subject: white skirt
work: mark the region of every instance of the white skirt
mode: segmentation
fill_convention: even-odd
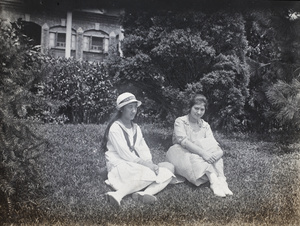
[[[112,167],[110,171],[108,173],[108,180],[105,182],[113,188],[113,189],[118,190],[129,184],[133,183],[135,181],[147,181],[151,182],[162,183],[171,178],[176,176],[168,169],[163,167],[159,167],[159,174],[157,175],[149,168],[140,164],[137,163],[124,161],[116,166]]]
[[[203,158],[196,154],[194,154],[183,148],[180,145],[176,144],[172,146],[171,146],[167,152],[166,156],[166,160],[174,165],[175,169],[175,174],[177,174],[184,177],[185,178],[190,182],[198,186],[208,181],[208,177],[204,174],[208,171],[211,172],[215,172],[211,164],[207,163]]]

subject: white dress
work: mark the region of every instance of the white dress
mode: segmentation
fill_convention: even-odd
[[[133,128],[130,132],[120,121],[115,121],[110,128],[108,136],[107,150],[105,154],[108,173],[108,179],[107,183],[116,190],[118,190],[126,185],[130,184],[134,181],[147,181],[161,183],[167,180],[172,177],[176,177],[169,169],[161,167],[159,169],[159,174],[157,175],[149,168],[138,163],[139,160],[142,159],[146,161],[152,161],[152,156],[148,147],[144,139],[140,128],[137,124],[133,123]],[[122,127],[128,135],[129,139],[131,145],[133,145],[133,135],[137,132],[134,148],[138,154],[130,150],[123,132]]]
[[[198,186],[208,181],[208,177],[204,174],[208,171],[218,174],[215,166],[208,163],[200,156],[196,154],[190,152],[184,148],[184,141],[188,140],[194,143],[198,146],[204,149],[208,150],[220,147],[214,137],[212,131],[208,123],[201,119],[200,126],[200,130],[196,132],[192,129],[189,123],[188,116],[189,115],[185,115],[176,119],[174,124],[173,143],[174,145],[170,147],[167,152],[166,157],[167,161],[173,164],[175,168],[175,173],[184,177],[189,181],[197,186]],[[218,171],[223,171],[223,165]]]

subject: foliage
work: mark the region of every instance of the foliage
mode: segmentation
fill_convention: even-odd
[[[274,121],[274,118],[268,113],[274,109],[266,94],[269,89],[279,80],[289,83],[297,76],[296,70],[299,66],[300,54],[294,49],[298,49],[299,43],[299,19],[294,20],[290,15],[290,8],[286,6],[278,9],[251,10],[245,15],[246,21],[247,39],[249,43],[249,47],[247,51],[248,61],[251,73],[251,77],[249,85],[250,95],[246,107],[249,128],[262,130],[277,129],[280,125]]]
[[[152,105],[144,109],[144,113],[149,112],[164,122],[173,122],[174,118],[186,113],[185,107],[189,96],[194,93],[201,92],[205,94],[214,107],[208,114],[209,118],[214,121],[212,125],[216,128],[221,128],[225,130],[230,130],[240,125],[244,115],[244,105],[248,95],[249,71],[245,59],[247,44],[245,37],[245,31],[242,14],[232,14],[222,11],[211,15],[198,11],[179,12],[173,11],[142,12],[128,11],[122,24],[126,31],[123,47],[124,58],[112,57],[107,61],[111,75],[115,78],[116,84],[120,86],[130,83],[136,87],[137,93],[153,101]],[[224,95],[229,97],[224,99]],[[223,98],[222,102],[218,101]]]
[[[123,21],[125,36],[122,46],[124,57],[111,57],[107,60],[110,75],[112,76],[119,91],[132,91],[138,94],[140,98],[145,100],[147,104],[141,107],[143,119],[171,125],[175,118],[187,112],[185,107],[189,96],[194,93],[200,92],[207,96],[210,104],[206,116],[212,127],[226,131],[239,130],[260,130],[267,131],[279,129],[279,124],[274,121],[269,112],[274,109],[266,93],[279,79],[289,83],[297,76],[300,59],[299,51],[295,51],[299,46],[299,18],[294,16],[291,5],[287,4],[282,7],[273,7],[265,8],[255,7],[240,11],[240,8],[208,10],[197,8],[193,10],[145,10],[127,9]]]
[[[2,32],[0,38],[1,63],[0,68],[1,78],[0,83],[1,91],[1,108],[8,114],[12,114],[19,117],[24,117],[29,106],[36,101],[36,100],[30,90],[34,86],[39,75],[39,67],[40,69],[38,49],[33,46],[30,46],[24,37],[20,36],[17,30],[11,25],[1,20],[0,23]]]
[[[279,81],[272,86],[270,88],[267,93],[267,96],[271,103],[274,108],[273,115],[271,112],[270,114],[275,116],[278,121],[280,125],[284,127],[285,131],[291,131],[298,132],[300,128],[300,82],[298,79],[294,79],[291,83],[287,83],[283,81]]]
[[[181,223],[220,224],[224,223],[241,224],[298,224],[297,212],[299,197],[299,180],[297,166],[299,162],[299,144],[285,145],[253,139],[247,134],[242,138],[227,138],[217,133],[217,137],[225,152],[224,161],[227,176],[237,198],[221,200],[215,198],[207,186],[196,188],[187,183],[168,187],[158,195],[159,201],[157,205],[149,206],[133,202],[129,197],[125,197],[121,211],[112,209],[105,200],[104,193],[110,189],[104,182],[102,175],[105,164],[103,153],[99,150],[104,126],[92,125],[28,125],[22,118],[36,118],[45,122],[66,122],[66,117],[73,123],[100,123],[106,120],[113,107],[116,96],[115,87],[120,91],[133,91],[143,103],[137,118],[142,121],[157,122],[157,124],[143,126],[144,135],[153,152],[154,162],[163,161],[165,152],[171,144],[171,130],[160,122],[172,124],[175,117],[186,113],[188,97],[193,93],[202,92],[208,97],[210,105],[206,116],[214,127],[230,131],[234,129],[240,130],[243,125],[259,129],[264,127],[283,128],[288,136],[292,130],[299,131],[299,50],[299,29],[298,20],[290,18],[288,10],[250,10],[246,13],[220,10],[209,13],[202,11],[158,11],[154,12],[140,11],[129,11],[124,20],[126,35],[123,45],[124,58],[111,54],[104,64],[81,62],[70,59],[57,59],[41,56],[37,47],[33,47],[28,39],[20,33],[18,23],[11,25],[0,20],[0,204],[0,222],[22,224],[48,223],[53,224],[136,224]],[[42,88],[42,93],[36,92],[37,87]],[[43,139],[35,134],[43,134]]]
[[[35,85],[39,75],[40,63],[40,57],[39,50],[30,44],[30,42],[26,37],[21,35],[18,23],[11,24],[0,19],[0,59],[1,63],[0,68],[0,147],[0,197],[1,215],[4,217],[11,217],[12,209],[16,207],[17,200],[29,200],[33,191],[37,192],[39,187],[36,181],[39,180],[39,175],[34,165],[36,158],[45,147],[46,142],[38,137],[29,129],[27,124],[20,120],[27,115],[27,109],[34,105],[43,102],[30,91]]]
[[[231,131],[237,128],[242,129],[241,123],[245,116],[244,108],[248,94],[247,84],[249,79],[248,76],[242,76],[247,75],[248,71],[247,65],[241,61],[237,56],[225,56],[221,54],[217,57],[218,61],[213,67],[213,71],[207,74],[200,80],[204,87],[204,91],[207,95],[210,101],[213,103],[209,112],[213,123],[211,123],[213,127],[220,126],[224,130]]]
[[[43,181],[37,169],[36,164],[37,160],[47,147],[47,142],[36,135],[33,131],[29,129],[27,124],[18,120],[6,117],[1,113],[0,121],[1,125],[0,136],[1,149],[0,150],[1,159],[0,166],[1,171],[0,176],[0,192],[1,196],[0,205],[2,207],[0,212],[3,218],[11,218],[14,210],[18,209],[17,203],[21,202],[27,202],[32,199],[40,196],[43,192],[41,188],[41,184]]]
[[[43,96],[64,103],[60,109],[60,112],[67,117],[70,123],[98,123],[103,122],[106,120],[114,105],[113,101],[115,100],[115,92],[110,78],[109,77],[103,64],[95,62],[93,63],[78,61],[74,59],[70,59],[60,58],[56,59],[48,56],[44,61],[42,75],[42,81],[41,81]]]

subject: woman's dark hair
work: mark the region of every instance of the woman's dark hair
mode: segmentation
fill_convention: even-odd
[[[101,146],[102,150],[105,152],[107,151],[107,147],[108,137],[109,130],[112,124],[121,117],[122,114],[121,109],[114,112],[114,113],[110,119],[104,133],[104,135]]]
[[[189,105],[189,109],[190,111],[192,107],[197,104],[201,104],[204,103],[205,107],[206,110],[207,108],[208,102],[206,97],[204,95],[200,94],[195,94],[195,96],[194,94],[190,100]]]

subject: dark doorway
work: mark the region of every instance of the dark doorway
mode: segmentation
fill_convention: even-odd
[[[16,23],[22,33],[31,39],[31,44],[36,45],[40,45],[41,43],[41,26],[33,22],[23,21],[22,19],[18,19],[17,23]]]

